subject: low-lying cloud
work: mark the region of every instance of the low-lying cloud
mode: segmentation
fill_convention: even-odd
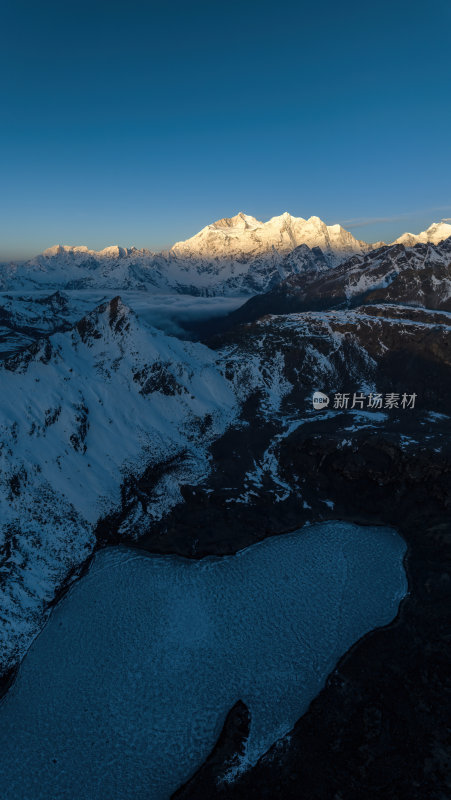
[[[202,322],[225,315],[236,309],[249,299],[248,296],[230,297],[203,297],[179,294],[165,294],[161,295],[141,292],[121,292],[122,301],[130,306],[143,321],[165,331],[166,333],[177,336],[186,336],[187,334],[185,326],[197,322]]]

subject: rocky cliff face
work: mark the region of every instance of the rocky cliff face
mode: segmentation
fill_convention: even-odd
[[[214,338],[209,345],[216,347],[220,365],[240,401],[241,415],[212,446],[212,470],[207,482],[184,490],[185,504],[175,508],[160,524],[175,550],[188,555],[235,551],[272,532],[292,529],[309,520],[333,517],[336,508],[323,485],[310,486],[307,469],[297,466],[292,475],[286,463],[286,446],[295,437],[335,437],[338,449],[346,454],[357,436],[388,438],[397,452],[408,460],[422,449],[435,454],[441,452],[443,437],[450,434],[449,398],[451,390],[451,332],[447,315],[384,306],[329,313],[313,312],[266,318]],[[162,547],[159,523],[155,529],[150,526],[142,541],[152,549]],[[329,406],[317,412],[312,407],[312,394],[317,389],[330,396]],[[414,407],[403,407],[402,394],[416,394]],[[349,398],[344,407],[334,408],[336,395]],[[380,394],[381,402],[368,403]],[[396,395],[393,406],[386,398]]]

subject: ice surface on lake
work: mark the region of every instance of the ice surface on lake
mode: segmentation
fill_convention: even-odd
[[[111,548],[98,553],[90,570],[60,603],[23,662],[17,680],[0,705],[0,797],[4,800],[157,800],[167,797],[198,768],[216,742],[228,710],[241,698],[253,715],[247,757],[253,763],[273,742],[290,730],[323,685],[340,656],[364,633],[393,619],[408,586],[402,564],[405,542],[391,529],[328,523],[307,528],[302,532],[270,538],[233,556],[195,561],[169,556],[155,556],[124,548]]]

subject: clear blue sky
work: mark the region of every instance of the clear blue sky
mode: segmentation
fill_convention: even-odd
[[[330,224],[340,221],[361,238],[390,240],[406,229],[420,230],[434,220],[451,216],[451,6],[448,0],[437,0],[433,3],[410,0],[287,2],[136,2],[2,0],[0,43],[0,259],[28,256],[58,242],[99,248],[113,243],[160,248],[193,234],[210,221],[243,210],[262,219],[287,211],[299,216],[319,215]]]

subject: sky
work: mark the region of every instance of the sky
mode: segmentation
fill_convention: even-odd
[[[435,0],[434,4],[412,0],[292,2],[186,2],[48,1],[2,0],[0,42],[0,260],[27,258],[54,244],[84,244],[95,250],[115,243],[159,250],[190,236],[214,220],[243,211],[264,220],[287,211],[296,216],[318,215],[329,224],[341,223],[360,239],[390,241],[406,230],[416,232],[441,219],[451,217],[451,60],[449,56],[450,0]]]

